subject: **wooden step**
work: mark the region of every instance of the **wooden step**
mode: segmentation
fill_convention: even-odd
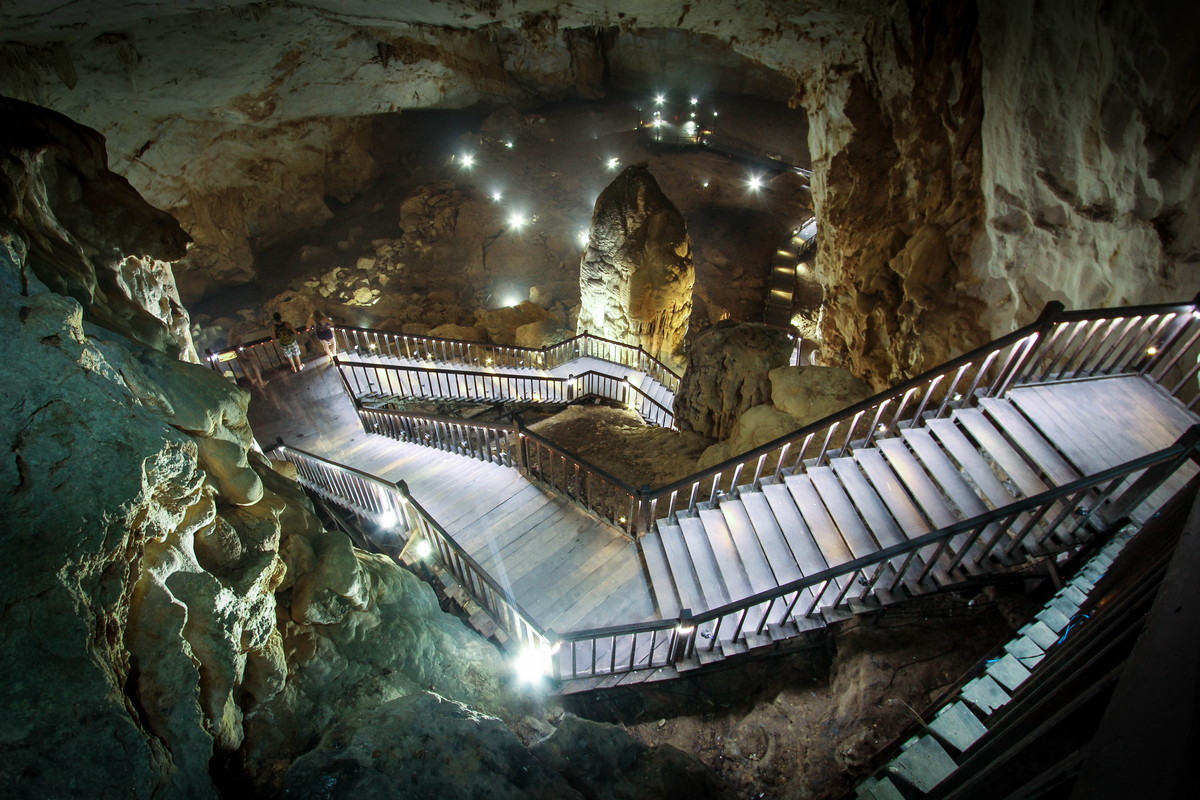
[[[698,516],[702,526],[705,539],[713,555],[713,563],[726,590],[727,600],[712,605],[718,605],[754,594],[722,511],[717,509],[699,510]],[[689,546],[693,546],[693,542],[689,539]]]
[[[956,520],[964,520],[984,513],[989,509],[960,473],[957,467],[942,450],[927,429],[911,428],[901,431],[902,440],[909,445],[919,461],[940,488],[941,492],[957,506]],[[891,451],[885,449],[885,455],[891,456]],[[883,440],[889,443],[896,440]]]
[[[657,531],[652,531],[639,538],[638,543],[659,614],[664,619],[678,618],[681,606],[661,538]]]
[[[853,556],[808,475],[786,476],[785,483],[821,554],[822,559],[830,568],[853,560]]]
[[[772,510],[765,494],[761,491],[743,491],[740,496],[741,501],[771,569],[777,584],[782,585],[801,578],[803,574],[793,555],[785,536]]]
[[[739,500],[723,500],[719,507],[739,555],[743,569],[749,580],[751,594],[755,594],[773,589],[779,585],[764,552],[743,501]]]
[[[991,398],[980,398],[980,405],[984,411],[1011,439],[1020,443],[1022,450],[1030,456],[1042,472],[1057,486],[1068,484],[1082,477],[1027,418],[1008,401]]]
[[[718,564],[702,522],[698,517],[680,517],[678,520],[703,598],[703,604],[697,610],[719,607],[730,601],[723,582]]]
[[[941,444],[944,449],[956,461],[993,508],[1001,508],[1020,498],[1019,493],[1015,494],[1001,482],[993,468],[953,422],[949,419],[932,419],[925,422],[928,428]]]
[[[984,414],[977,409],[957,409],[952,416],[979,446],[989,455],[1025,496],[1033,496],[1048,490],[1048,486],[1026,460],[1024,454],[1015,449],[999,430],[995,428]]]
[[[707,609],[697,578],[680,526],[676,525],[659,525],[659,533],[674,585],[677,591],[682,606],[689,609],[694,613]]]

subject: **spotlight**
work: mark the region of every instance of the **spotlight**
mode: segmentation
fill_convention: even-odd
[[[465,169],[470,169],[475,163],[475,155],[468,153],[460,156],[460,162]]]
[[[656,118],[655,120],[654,118],[652,125],[656,128],[660,127],[663,123],[663,122],[660,118]]]
[[[431,543],[426,538],[422,538],[414,545],[414,553],[417,558],[421,560],[425,560],[430,556],[433,550]]]
[[[504,146],[508,149],[513,149],[515,143],[511,140],[507,140],[504,142]]]
[[[615,170],[619,166],[620,160],[618,157],[610,157],[606,163],[607,169],[611,170]]]
[[[693,96],[690,100],[690,105],[694,106],[698,104],[698,98]]]
[[[589,232],[586,230],[582,230],[578,232],[577,236],[580,246],[586,247],[590,240]]]
[[[490,196],[494,202],[500,202],[502,198],[502,193],[499,191],[493,191]]]
[[[709,179],[705,179],[701,181],[701,186],[704,188],[708,188],[710,184],[710,180]]]
[[[762,188],[763,184],[761,176],[753,175],[748,179],[748,186],[751,191],[757,191]]]
[[[657,105],[661,105],[665,103],[666,98],[664,94],[659,94],[655,96],[655,101]]]
[[[551,674],[552,661],[551,660],[552,652],[550,648],[544,645],[525,645],[514,661],[513,666],[519,681],[523,683],[534,684],[539,682]]]
[[[509,227],[515,229],[523,228],[530,221],[525,214],[518,212],[514,212],[509,215],[508,220]]]
[[[380,528],[389,529],[395,527],[399,521],[399,517],[395,510],[388,510],[381,514],[377,520],[377,524]]]

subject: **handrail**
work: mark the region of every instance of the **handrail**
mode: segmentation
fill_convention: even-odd
[[[645,533],[655,521],[711,503],[740,484],[776,479],[846,453],[851,446],[868,446],[878,436],[895,435],[899,430],[928,416],[941,417],[981,396],[999,396],[1012,387],[1030,381],[1079,379],[1104,374],[1145,373],[1161,385],[1187,352],[1200,342],[1200,315],[1194,302],[1066,312],[1058,302],[1049,304],[1038,320],[876,395],[776,439],[660,488],[640,490],[633,499],[638,526],[633,535]],[[1167,390],[1177,397],[1200,372],[1200,361]],[[597,467],[580,459],[579,468],[595,472]],[[1110,321],[1107,331],[1100,331],[1097,322]],[[1193,394],[1189,408],[1200,399],[1200,394]],[[1092,332],[1081,330],[1088,325],[1098,326]],[[1162,346],[1147,346],[1152,339]]]
[[[269,452],[282,451],[285,458],[296,465],[300,483],[331,501],[362,514],[360,485],[330,479],[337,476],[352,475],[364,484],[378,488],[393,502],[391,509],[412,533],[403,548],[396,556],[398,560],[412,552],[411,544],[419,535],[429,542],[442,565],[505,632],[525,645],[543,648],[549,648],[549,640],[509,591],[503,587],[475,561],[410,493],[405,482],[393,482],[301,449],[288,446],[280,439]],[[378,508],[367,513],[378,513],[384,509]]]
[[[848,599],[850,588],[858,588],[857,598],[865,597],[887,582],[889,591],[906,582],[921,585],[936,566],[952,571],[968,556],[977,562],[993,557],[1003,544],[1007,553],[1034,536],[1039,547],[1066,526],[1069,537],[1089,525],[1108,527],[1125,525],[1124,513],[1144,500],[1185,462],[1200,452],[1200,425],[1193,427],[1167,448],[926,534],[756,594],[695,614],[686,611],[680,618],[573,631],[555,635],[568,652],[555,660],[556,678],[563,680],[678,664],[701,646],[713,651],[722,639],[721,627],[733,626],[733,634],[723,640],[735,640],[744,633],[760,634],[770,624],[784,624],[792,618],[801,599],[808,607],[799,614],[810,619],[820,613],[826,595],[837,595],[825,605],[836,607]],[[639,635],[666,636],[661,646],[652,644],[646,661],[635,660]],[[1047,528],[1024,523],[1013,539],[1009,535],[1017,521],[1031,517],[1036,522],[1057,505],[1061,508]],[[588,670],[576,669],[578,644],[590,643],[593,660]],[[609,643],[608,671],[598,670],[594,657],[600,642]],[[617,641],[630,642],[630,659],[616,667]],[[1143,477],[1116,496],[1130,475],[1144,471]],[[568,655],[573,670],[562,670]],[[1102,504],[1111,501],[1113,508],[1101,510]],[[655,659],[656,650],[670,655]],[[926,552],[924,563],[917,557]]]
[[[594,357],[606,360],[594,345],[603,345],[610,350],[615,347],[625,358],[616,362],[645,372],[672,391],[676,391],[681,376],[641,347],[595,335],[586,331],[552,345],[535,348],[413,335],[399,332],[344,326],[334,326],[335,336],[341,336],[342,349],[384,354],[411,359],[429,358],[436,360],[474,364],[480,366],[490,365],[529,366],[549,369],[582,357]]]
[[[627,379],[593,369],[566,377],[417,366],[413,365],[352,361],[335,356],[335,363],[345,376],[349,370],[350,380],[343,380],[347,388],[353,383],[352,397],[357,402],[366,399],[399,398],[425,399],[448,396],[468,400],[502,401],[509,400],[538,403],[565,403],[591,396],[599,396],[622,403],[641,412],[646,421],[665,427],[674,427],[674,412]],[[640,399],[635,402],[628,396],[630,392]],[[371,373],[376,377],[377,387],[371,382]],[[394,382],[390,376],[394,373],[401,375]]]

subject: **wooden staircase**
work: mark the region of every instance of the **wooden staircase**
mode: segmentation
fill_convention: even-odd
[[[1078,413],[1070,426],[1058,416],[1053,427],[1030,409],[1071,407],[1081,385],[1070,383],[1017,389],[1006,399],[982,398],[979,404],[873,439],[870,446],[852,448],[820,466],[735,488],[693,513],[662,521],[639,541],[660,613],[666,618],[717,608],[864,557],[1074,481],[1104,466],[1114,466],[1171,444],[1197,417],[1149,382],[1135,376],[1088,382],[1092,402],[1104,402],[1098,387],[1108,382],[1111,401],[1135,399],[1154,408],[1162,423],[1151,430],[1109,431],[1105,453],[1080,450],[1081,433],[1098,422]],[[847,585],[848,576],[837,581],[840,603],[832,587],[818,598],[811,587],[801,592],[785,630],[773,623],[754,641],[762,612],[751,611],[740,631],[720,628],[715,648],[696,648],[703,663],[909,597],[944,589],[1072,547],[1077,540],[1049,522],[1059,514],[1058,504],[1021,515],[1009,526],[992,526],[1001,543],[979,558],[989,534],[979,537],[953,569],[934,568],[919,582],[910,567],[904,580],[892,585],[903,559],[898,555],[873,585]],[[1189,465],[1169,484],[1174,487],[1196,471]],[[934,555],[929,545],[914,556],[918,564]],[[1025,526],[1032,526],[1033,535],[1015,538]],[[967,539],[964,533],[950,544],[956,550]],[[817,614],[805,613],[815,604]]]

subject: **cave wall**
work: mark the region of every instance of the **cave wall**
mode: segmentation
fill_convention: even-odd
[[[847,367],[876,386],[910,375],[1033,318],[1049,298],[1077,307],[1188,297],[1197,289],[1196,56],[1186,34],[1199,23],[1197,7],[1168,2],[930,0],[863,0],[826,6],[759,2],[687,6],[655,2],[564,6],[551,14],[527,6],[453,3],[412,7],[361,0],[351,5],[309,1],[285,6],[197,3],[194,11],[152,18],[153,7],[100,11],[101,3],[78,3],[52,12],[22,5],[2,12],[10,40],[0,50],[0,91],[67,111],[107,135],[121,171],[158,204],[177,211],[195,240],[195,284],[214,275],[232,282],[246,278],[250,249],[324,218],[324,197],[353,194],[376,172],[360,144],[365,117],[414,108],[461,108],[477,103],[529,106],[566,97],[596,97],[610,79],[625,87],[656,72],[669,79],[682,52],[698,53],[730,70],[741,70],[755,91],[778,97],[790,85],[793,103],[808,109],[815,205],[822,229],[817,276],[830,303],[821,323],[825,363]]]

